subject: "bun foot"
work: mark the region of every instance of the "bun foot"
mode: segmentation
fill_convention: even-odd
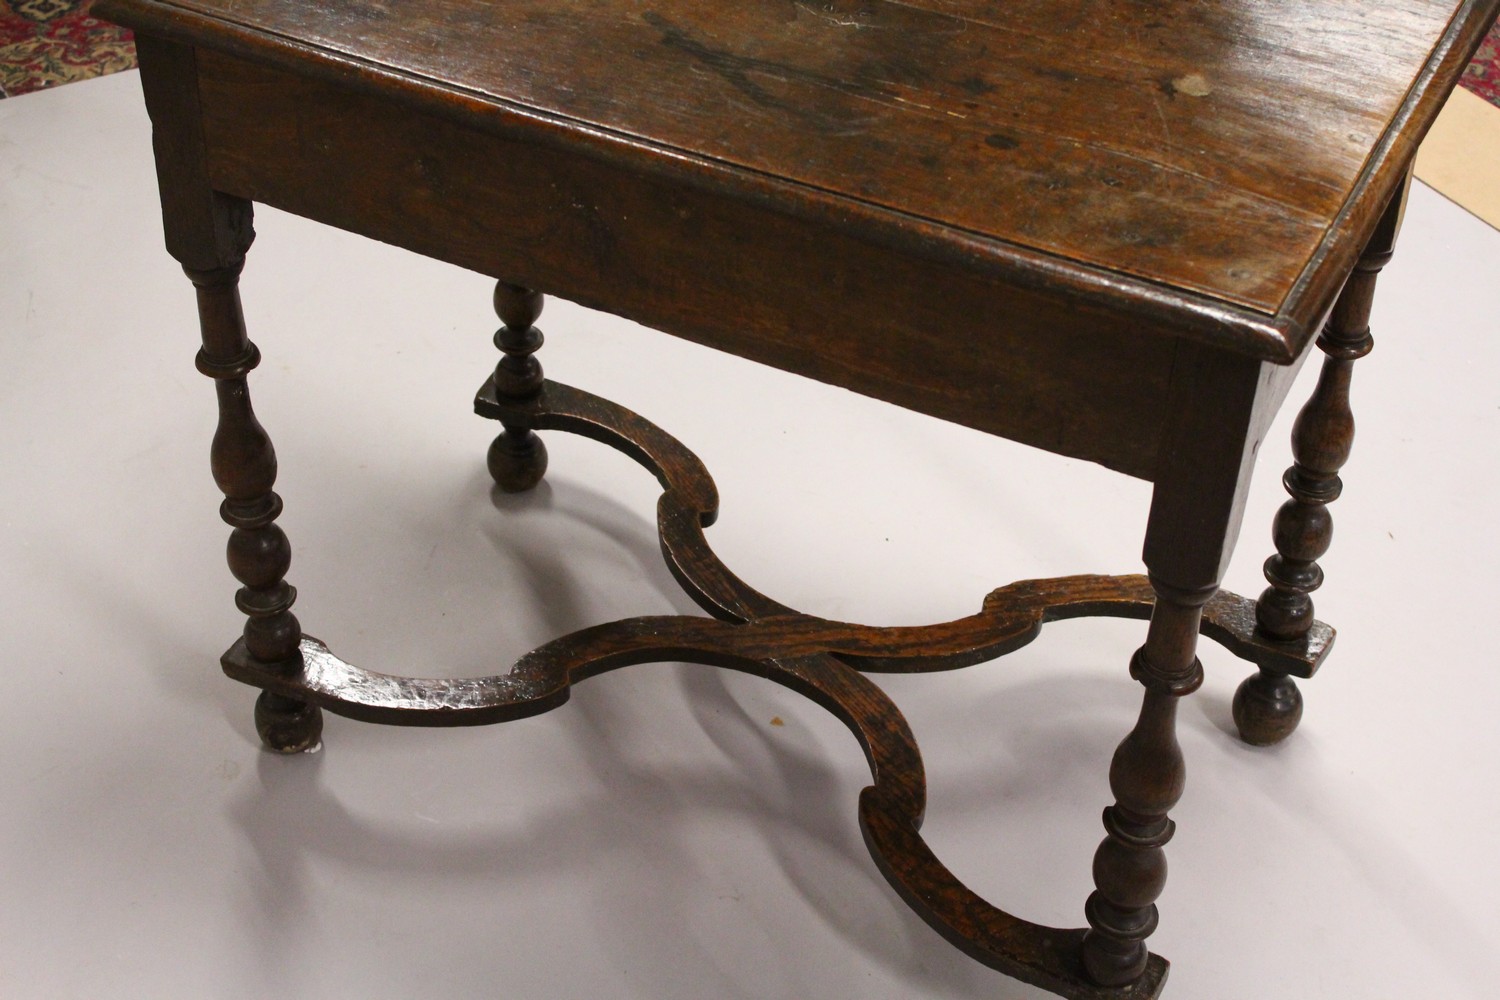
[[[256,728],[266,748],[277,753],[290,754],[315,750],[320,746],[323,723],[321,710],[312,704],[262,690],[255,704],[254,716]]]
[[[508,493],[524,492],[536,486],[544,476],[548,462],[547,450],[541,438],[528,429],[515,432],[505,430],[493,440],[487,455],[487,465],[491,476],[500,489]]]
[[[1301,693],[1292,677],[1261,671],[1247,678],[1237,689],[1232,706],[1233,717],[1242,739],[1247,743],[1257,746],[1272,746],[1284,740],[1296,729],[1302,716],[1303,704]]]

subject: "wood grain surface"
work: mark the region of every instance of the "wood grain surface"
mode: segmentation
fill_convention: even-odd
[[[1014,243],[1273,313],[1280,307],[1353,188],[1370,154],[1460,5],[1453,0],[1249,0],[769,0],[736,4],[698,0],[338,0],[315,4],[274,0],[192,0],[178,5],[468,90]]]
[[[1154,474],[1162,408],[1175,345],[1137,322],[1057,296],[1045,296],[912,251],[896,252],[853,237],[837,226],[716,194],[710,189],[621,169],[573,148],[496,135],[372,95],[210,51],[198,53],[209,177],[216,188],[628,318],[690,340],[958,423],[1147,478]]]

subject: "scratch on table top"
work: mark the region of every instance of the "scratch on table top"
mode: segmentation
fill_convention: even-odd
[[[940,112],[951,117],[963,119],[969,117],[965,114],[938,108],[912,100],[898,96],[892,95],[890,99],[904,105],[909,105],[929,111],[936,112]]]
[[[857,29],[876,26],[862,21],[857,17],[840,16],[831,5],[824,5],[820,10],[796,0],[795,6],[821,19],[842,27],[851,27]]]

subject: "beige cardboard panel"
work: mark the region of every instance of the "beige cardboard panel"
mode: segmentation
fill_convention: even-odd
[[[1454,91],[1419,151],[1415,171],[1418,178],[1492,226],[1500,229],[1500,108],[1461,88]]]

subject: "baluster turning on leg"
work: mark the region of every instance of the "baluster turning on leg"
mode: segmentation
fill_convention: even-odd
[[[210,453],[213,477],[225,497],[220,515],[233,528],[226,551],[231,572],[243,585],[235,599],[240,610],[248,616],[244,629],[245,648],[254,659],[271,668],[294,672],[301,669],[299,624],[291,610],[297,591],[284,578],[292,558],[288,538],[274,522],[283,505],[273,488],[277,470],[275,450],[252,410],[246,376],[259,363],[259,353],[246,334],[237,287],[243,263],[212,270],[185,269],[196,287],[203,343],[196,366],[217,383],[219,418]],[[262,691],[255,706],[256,727],[267,748],[287,753],[312,749],[319,744],[322,726],[321,710],[302,701]]]
[[[1377,275],[1391,258],[1405,190],[1396,195],[1336,302],[1317,345],[1326,355],[1315,391],[1297,417],[1292,434],[1294,463],[1282,479],[1290,498],[1278,511],[1272,528],[1276,553],[1265,562],[1265,576],[1270,585],[1257,600],[1256,617],[1260,631],[1276,640],[1292,642],[1303,640],[1315,619],[1311,593],[1323,583],[1323,572],[1317,561],[1330,547],[1334,527],[1327,505],[1338,498],[1343,485],[1339,475],[1351,452],[1355,428],[1349,397],[1353,363],[1372,349],[1369,321]],[[1282,741],[1296,729],[1303,711],[1302,696],[1294,680],[1284,673],[1264,668],[1241,683],[1233,702],[1233,715],[1243,740],[1262,747]]]
[[[502,282],[497,283],[494,293],[494,309],[504,324],[493,339],[502,356],[494,372],[495,393],[500,399],[523,400],[536,395],[541,389],[544,377],[541,366],[533,354],[543,345],[543,334],[533,325],[543,310],[544,298],[538,291]],[[540,437],[526,425],[502,420],[503,431],[492,441],[486,463],[494,480],[504,492],[521,492],[531,489],[540,482],[547,468],[547,451]]]
[[[1202,607],[1217,588],[1194,592],[1181,591],[1153,578],[1157,599],[1145,644],[1132,658],[1131,674],[1147,688],[1137,724],[1117,748],[1110,767],[1110,788],[1117,801],[1103,812],[1107,836],[1096,851],[1092,867],[1096,891],[1088,898],[1084,912],[1091,929],[1084,939],[1082,958],[1088,975],[1101,986],[1121,986],[1135,981],[1147,967],[1148,951],[1144,941],[1158,926],[1156,901],[1166,884],[1167,864],[1163,848],[1175,831],[1168,813],[1183,795],[1186,773],[1184,759],[1174,732],[1178,699],[1198,688],[1204,676],[1195,652]]]

